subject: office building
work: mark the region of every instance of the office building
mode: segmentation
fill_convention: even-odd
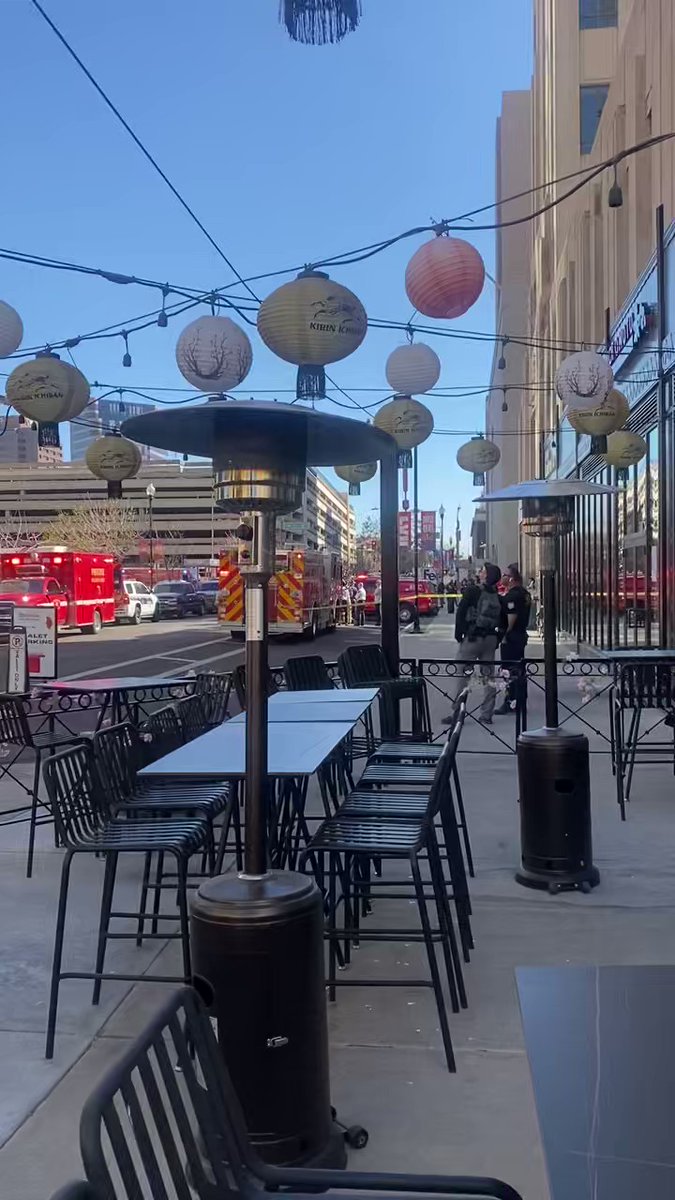
[[[90,445],[110,430],[118,428],[126,419],[144,415],[154,410],[156,406],[135,400],[131,401],[121,397],[110,396],[94,400],[77,420],[69,423],[70,445],[70,457],[73,462],[83,460]],[[144,462],[163,462],[175,460],[176,456],[166,451],[149,447],[140,447]]]
[[[59,463],[63,461],[63,452],[60,445],[42,444],[38,430],[33,428],[32,422],[20,421],[18,416],[9,416],[6,421],[0,420],[0,464],[18,464]]]

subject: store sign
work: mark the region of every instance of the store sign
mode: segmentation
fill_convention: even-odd
[[[32,679],[49,680],[57,677],[57,624],[56,607],[51,604],[32,608],[23,608],[17,616],[26,632],[27,640],[29,674]],[[15,619],[17,614],[15,609]]]
[[[429,551],[434,552],[436,548],[436,511],[421,511],[420,548],[424,551]]]
[[[652,327],[655,315],[655,307],[644,302],[640,302],[635,304],[623,320],[610,341],[608,353],[609,360],[612,365],[623,354],[629,355],[635,350],[644,334]]]
[[[398,515],[398,543],[400,548],[410,549],[412,542],[412,515],[410,511],[400,511]]]

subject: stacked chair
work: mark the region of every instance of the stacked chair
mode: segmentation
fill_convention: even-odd
[[[411,730],[403,736],[419,742],[430,742],[432,738],[431,721],[425,682],[421,676],[396,676],[391,671],[381,646],[373,645],[347,647],[338,658],[338,670],[344,686],[348,688],[375,686],[379,688],[380,729],[383,739],[396,740],[401,739],[401,704],[409,700],[411,707]]]
[[[467,1005],[462,966],[473,946],[469,892],[453,792],[457,749],[466,717],[466,691],[457,700],[453,723],[441,751],[426,743],[400,745],[401,755],[428,754],[421,764],[369,762],[358,783],[335,814],[321,824],[301,857],[304,867],[313,871],[325,897],[329,998],[335,999],[337,985],[373,987],[373,981],[337,977],[337,964],[349,964],[352,945],[365,941],[423,942],[429,977],[412,981],[408,978],[377,980],[377,986],[419,986],[433,989],[448,1069],[456,1069],[442,981],[436,951],[439,945],[453,1012]],[[411,894],[417,905],[421,931],[400,928],[376,929],[367,918],[378,899],[411,899]],[[409,863],[410,880],[385,873],[395,860]],[[436,922],[433,926],[427,901],[432,901]],[[459,940],[456,935],[451,900],[456,916]]]

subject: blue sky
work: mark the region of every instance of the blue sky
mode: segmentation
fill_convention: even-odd
[[[292,44],[277,21],[278,0],[117,0],[114,5],[75,0],[42,0],[45,7],[243,275],[271,271],[320,258],[489,202],[494,196],[494,138],[502,91],[529,86],[531,67],[531,0],[363,0],[364,16],[359,30],[334,48]],[[206,289],[224,285],[232,275],[139,152],[27,0],[1,0],[0,19],[3,65],[0,80],[3,113],[1,216],[4,247]],[[157,308],[155,292],[2,261],[0,295],[23,314],[26,346],[69,337]],[[132,368],[122,368],[122,339],[77,347],[74,359],[90,380],[145,389],[186,386],[174,363],[174,345],[186,317],[131,339]],[[405,264],[422,239],[414,238],[366,262],[331,272],[360,296],[370,316],[407,321],[412,314],[403,287]],[[463,437],[434,436],[421,450],[420,501],[423,508],[462,506],[466,534],[474,488],[454,460]],[[372,330],[357,353],[330,370],[336,381],[363,404],[377,397],[355,389],[385,387],[384,363],[401,338],[395,332]],[[430,338],[443,362],[441,385],[484,386],[489,380],[491,345]],[[294,368],[273,358],[252,330],[255,363],[245,385],[247,394],[274,388],[281,399],[294,384]],[[479,431],[484,400],[438,398],[429,401],[438,427]],[[492,330],[495,294],[488,282],[482,298],[453,329]],[[473,239],[493,272],[493,234],[477,233]],[[360,512],[378,504],[377,482],[363,486]],[[276,284],[255,284],[263,297]]]

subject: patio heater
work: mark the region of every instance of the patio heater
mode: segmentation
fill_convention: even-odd
[[[515,879],[524,886],[557,892],[563,889],[577,889],[587,892],[599,883],[599,873],[592,860],[589,755],[588,737],[562,728],[559,723],[557,667],[556,570],[556,541],[573,530],[576,496],[612,494],[616,489],[575,480],[531,480],[480,497],[481,504],[511,500],[521,501],[521,532],[540,539],[540,565],[544,628],[545,727],[520,733],[517,747],[521,828],[521,866]]]
[[[246,740],[245,854],[243,872],[222,875],[201,884],[191,906],[191,930],[195,977],[218,1023],[219,1041],[258,1152],[270,1163],[312,1166],[342,1166],[345,1160],[344,1141],[331,1118],[323,947],[323,898],[313,879],[300,873],[269,869],[267,839],[270,814],[267,746],[268,582],[274,570],[276,517],[301,506],[307,466],[347,465],[355,461],[396,460],[396,444],[391,436],[365,423],[282,404],[217,400],[178,411],[152,413],[125,421],[125,434],[142,444],[213,459],[215,506],[242,515],[239,534],[245,591],[247,709]],[[396,542],[396,501],[391,513],[381,513]]]

